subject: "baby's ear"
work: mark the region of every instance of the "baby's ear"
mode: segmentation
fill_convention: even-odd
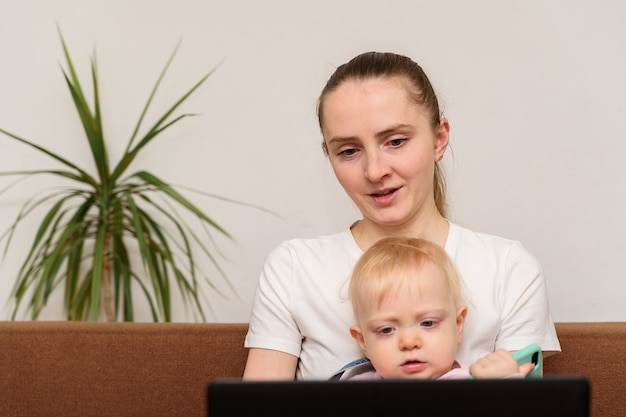
[[[354,325],[350,327],[350,333],[351,335],[358,343],[363,352],[367,354],[366,346],[365,343],[362,331],[361,330],[360,326],[356,325]]]
[[[457,313],[456,319],[457,337],[457,344],[460,344],[462,340],[463,331],[464,329],[464,325],[467,314],[467,307],[465,306],[459,306],[457,309],[456,313]]]

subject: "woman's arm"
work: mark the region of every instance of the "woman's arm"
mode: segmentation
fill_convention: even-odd
[[[243,376],[243,380],[293,380],[295,377],[298,359],[297,357],[287,353],[269,349],[255,348],[250,348],[248,354],[246,365]]]
[[[549,304],[546,280],[541,266],[536,258],[518,242],[511,246],[506,259],[506,278],[501,290],[502,310],[501,328],[499,332],[495,347],[513,351],[522,345],[536,343],[541,346],[545,357],[550,355],[550,352],[560,352],[560,346],[549,308]]]

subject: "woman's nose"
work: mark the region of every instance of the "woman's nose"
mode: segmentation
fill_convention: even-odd
[[[377,152],[370,152],[365,159],[365,176],[369,181],[374,182],[378,182],[392,171],[387,161],[384,156]]]

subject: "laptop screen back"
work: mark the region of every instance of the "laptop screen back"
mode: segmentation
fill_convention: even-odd
[[[266,415],[276,417],[322,417],[345,416],[369,417],[394,416],[424,416],[457,417],[462,415],[488,417],[589,417],[590,388],[587,379],[582,376],[546,376],[542,378],[477,380],[440,380],[418,381],[414,380],[342,381],[284,381],[278,382],[242,381],[238,379],[216,379],[208,385],[208,416],[213,417],[256,417]]]

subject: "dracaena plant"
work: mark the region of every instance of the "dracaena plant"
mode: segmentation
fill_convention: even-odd
[[[93,105],[89,106],[60,29],[59,34],[67,68],[62,71],[88,143],[96,174],[53,151],[3,129],[0,133],[56,160],[61,169],[41,169],[0,172],[0,176],[16,176],[17,180],[39,175],[50,175],[62,179],[65,186],[40,192],[26,201],[14,221],[0,238],[5,241],[4,257],[19,225],[41,207],[45,212],[19,270],[10,298],[12,305],[11,320],[15,319],[19,309],[27,302],[26,313],[36,320],[55,289],[64,288],[64,307],[68,320],[134,321],[133,300],[137,291],[147,299],[153,321],[171,321],[171,304],[173,288],[177,287],[185,304],[191,304],[195,319],[206,320],[205,311],[207,307],[199,284],[204,281],[215,289],[215,280],[198,268],[198,254],[214,265],[218,275],[233,288],[217,262],[216,249],[210,235],[212,231],[232,239],[231,235],[174,187],[152,173],[142,170],[130,171],[133,162],[147,145],[190,114],[174,114],[181,104],[203,84],[213,71],[209,72],[198,81],[149,128],[140,136],[145,115],[176,53],[177,47],[169,58],[155,84],[119,161],[114,165],[110,164],[103,130],[97,69],[95,57],[91,59],[91,80],[93,88]],[[204,227],[190,227],[189,218],[197,218]],[[197,229],[206,231],[209,236],[196,234]]]

